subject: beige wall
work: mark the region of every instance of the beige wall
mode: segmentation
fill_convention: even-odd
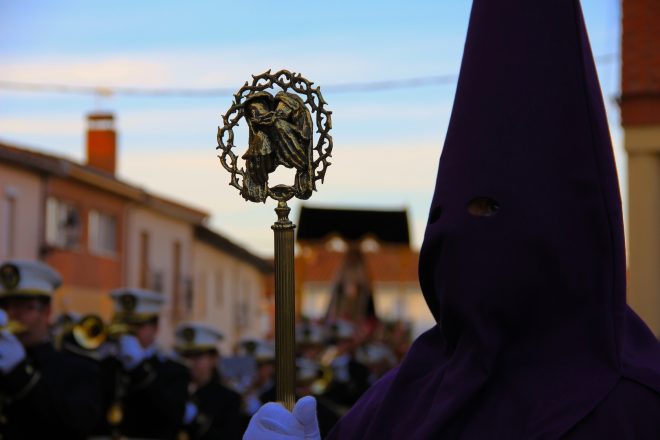
[[[660,338],[660,126],[625,128],[625,144],[629,157],[628,163],[629,195],[628,232],[629,266],[628,301],[630,305]]]
[[[149,269],[149,283],[146,287],[152,289],[156,289],[154,282],[159,275],[162,281],[162,287],[161,291],[165,297],[166,303],[160,320],[159,343],[168,348],[173,342],[173,333],[178,321],[186,319],[185,310],[182,303],[184,299],[186,288],[186,280],[192,280],[192,254],[193,228],[191,224],[173,219],[150,209],[137,206],[133,206],[128,209],[127,220],[125,272],[126,276],[125,283],[126,287],[140,287],[141,255],[141,233],[146,231],[149,235],[148,265]],[[173,318],[174,264],[174,245],[177,241],[181,246],[180,274],[181,273],[179,289],[180,295],[179,300],[180,309],[184,314]]]
[[[43,213],[43,189],[40,177],[36,174],[0,163],[0,261],[10,258],[29,259],[38,259],[41,236]],[[9,218],[8,199],[13,199],[14,212],[12,222]]]
[[[221,347],[224,354],[230,354],[238,341],[244,337],[263,337],[270,331],[270,322],[263,296],[264,287],[261,273],[252,266],[204,243],[196,241],[194,245],[195,297],[194,315],[190,319],[212,325],[224,333],[225,337]]]

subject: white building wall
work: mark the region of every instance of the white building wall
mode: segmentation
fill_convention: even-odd
[[[196,277],[194,315],[192,319],[214,326],[226,336],[221,347],[224,354],[230,354],[239,340],[245,337],[264,337],[268,330],[262,318],[263,308],[263,275],[254,267],[205,243],[195,241],[193,250]]]
[[[0,261],[12,258],[34,260],[38,258],[42,227],[43,216],[43,188],[41,179],[37,174],[1,163],[0,164]]]
[[[181,247],[180,256],[180,284],[179,289],[180,311],[186,313],[182,303],[186,293],[186,284],[188,280],[192,283],[192,260],[193,226],[189,223],[176,220],[145,207],[135,206],[128,209],[128,214],[126,234],[126,266],[125,270],[126,278],[125,283],[127,287],[140,287],[141,267],[141,235],[144,231],[149,234],[148,264],[149,272],[147,288],[161,291],[165,297],[166,303],[159,322],[159,343],[165,347],[170,347],[173,343],[173,335],[177,322],[173,319],[174,265],[174,252],[175,243],[179,243]],[[179,320],[186,320],[186,315],[180,315]],[[160,290],[157,282],[160,277]]]

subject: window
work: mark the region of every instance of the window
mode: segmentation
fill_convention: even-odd
[[[117,251],[117,225],[116,218],[111,215],[94,210],[89,212],[89,248],[92,253],[99,255],[115,255]]]
[[[46,240],[47,244],[67,249],[77,249],[80,243],[80,234],[81,228],[79,212],[77,208],[71,204],[52,197],[48,197],[46,207]]]

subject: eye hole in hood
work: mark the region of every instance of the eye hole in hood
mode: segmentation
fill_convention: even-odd
[[[432,206],[429,215],[428,223],[431,224],[437,222],[441,216],[442,212],[442,207],[439,205],[434,205],[436,206]]]
[[[490,217],[498,213],[500,209],[500,204],[495,200],[491,198],[487,197],[475,197],[468,203],[467,208],[468,211],[471,215],[481,217]]]

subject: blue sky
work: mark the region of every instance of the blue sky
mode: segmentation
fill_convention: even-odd
[[[401,79],[458,73],[471,3],[465,0],[443,1],[390,1],[368,2],[344,1],[231,2],[225,1],[154,2],[116,1],[112,2],[0,0],[0,80],[112,87],[237,88],[254,73],[282,68],[300,72],[323,87],[337,84]],[[263,255],[272,253],[271,223],[275,220],[271,202],[265,206],[245,203],[227,184],[228,177],[215,158],[215,133],[220,117],[230,105],[230,96],[196,97],[153,97],[116,95],[106,98],[77,94],[19,92],[0,89],[0,139],[83,161],[84,115],[92,109],[108,109],[116,112],[120,150],[118,175],[157,193],[204,209],[212,213],[212,225]],[[324,95],[333,113],[335,153],[325,184],[312,198],[311,204],[408,209],[414,246],[419,246],[456,86],[450,84],[382,91],[339,93],[328,90]],[[582,0],[583,7],[605,97],[621,175],[625,190],[625,157],[622,153],[618,110],[613,100],[618,94],[619,11],[618,0]]]

